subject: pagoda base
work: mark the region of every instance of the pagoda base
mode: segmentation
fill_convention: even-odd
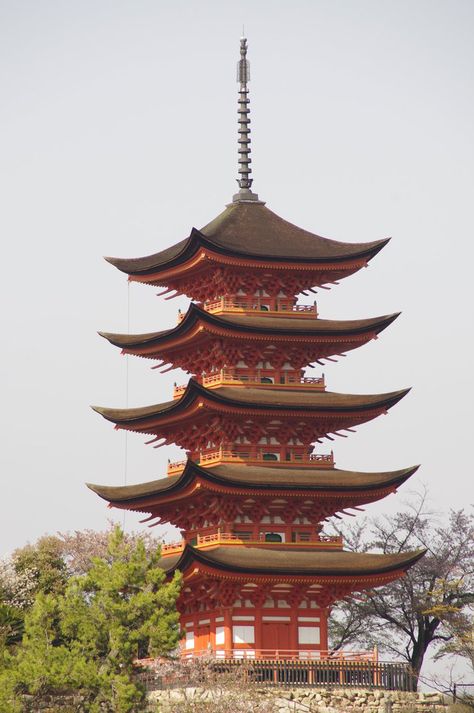
[[[185,657],[212,653],[217,658],[249,658],[318,659],[326,653],[328,648],[327,627],[328,610],[319,608],[291,608],[283,599],[278,607],[252,606],[250,601],[242,602],[242,606],[223,607],[181,615],[180,625],[185,632],[181,653]]]

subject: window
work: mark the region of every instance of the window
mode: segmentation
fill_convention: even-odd
[[[269,532],[271,533],[265,533],[265,542],[282,542],[283,540],[281,535],[277,533]]]
[[[277,461],[280,459],[279,458],[278,454],[274,453],[264,453],[263,456],[263,460],[266,461]]]

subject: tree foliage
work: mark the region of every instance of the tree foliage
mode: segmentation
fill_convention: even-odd
[[[3,679],[11,689],[10,704],[20,693],[39,698],[47,694],[74,692],[82,696],[86,710],[92,713],[103,711],[125,713],[142,710],[144,706],[144,692],[134,679],[134,660],[139,656],[168,654],[176,648],[180,636],[179,617],[175,605],[180,589],[180,576],[176,575],[172,581],[166,583],[164,571],[158,566],[159,548],[147,552],[144,542],[129,543],[118,526],[110,536],[106,557],[94,557],[87,573],[71,577],[63,591],[37,591],[33,606],[26,612],[22,642],[13,653],[7,653],[3,665]]]
[[[391,517],[363,521],[346,533],[346,546],[357,551],[373,550],[389,554],[422,548],[426,549],[426,555],[408,571],[407,575],[392,583],[349,601],[340,603],[333,611],[331,630],[332,645],[335,649],[352,643],[367,646],[378,646],[380,650],[408,661],[416,674],[420,673],[427,650],[436,648],[439,654],[447,652],[446,645],[457,637],[467,635],[468,618],[467,613],[474,600],[474,517],[462,510],[450,512],[447,518],[442,519],[427,510],[425,496],[419,496],[415,505]]]

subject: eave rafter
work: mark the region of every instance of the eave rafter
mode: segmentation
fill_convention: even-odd
[[[241,290],[248,292],[262,289],[271,296],[275,296],[281,291],[289,295],[296,295],[302,292],[320,287],[327,289],[333,284],[367,266],[367,260],[363,258],[345,263],[330,263],[318,266],[310,270],[303,264],[269,263],[246,259],[238,259],[222,256],[207,249],[201,251],[197,258],[164,273],[156,272],[149,275],[130,275],[130,281],[166,288],[168,292],[175,291],[175,296],[184,295],[201,303],[222,294],[234,294]]]
[[[334,282],[355,272],[365,266],[387,243],[388,239],[368,243],[350,244],[327,239],[296,227],[271,211],[261,202],[238,201],[230,205],[214,220],[200,230],[193,228],[188,238],[162,252],[142,258],[131,259],[107,258],[109,262],[128,275],[130,280],[174,289],[194,299],[203,300],[215,294],[231,293],[239,289],[251,289],[258,283],[272,291],[283,288],[296,294],[303,289]]]
[[[315,319],[310,321],[284,316],[278,318],[262,317],[260,312],[243,320],[211,314],[192,304],[187,313],[178,325],[170,330],[142,335],[123,335],[101,332],[102,336],[115,345],[121,347],[123,353],[161,361],[157,368],[182,368],[191,373],[223,368],[234,364],[241,359],[250,367],[260,361],[269,361],[274,368],[280,368],[283,363],[288,362],[298,370],[313,362],[331,358],[356,348],[377,337],[379,333],[395,320],[398,314],[362,320],[336,321]]]
[[[136,503],[110,502],[112,507],[143,513],[149,513],[148,521],[155,520],[150,526],[169,523],[184,530],[213,525],[232,523],[236,514],[248,516],[252,522],[260,523],[266,515],[279,516],[284,524],[291,525],[298,518],[306,518],[310,524],[316,525],[348,509],[357,508],[381,499],[396,490],[396,486],[391,485],[368,492],[350,492],[337,494],[318,492],[318,499],[314,503],[314,490],[305,490],[296,492],[278,488],[277,482],[273,492],[217,486],[201,481],[198,487],[189,488],[174,496],[150,498]]]
[[[276,389],[272,393],[272,400],[265,402],[255,390],[239,388],[207,390],[191,379],[183,396],[174,402],[141,409],[114,409],[94,408],[105,418],[115,423],[116,428],[152,435],[151,443],[161,445],[173,443],[186,449],[191,453],[211,447],[218,447],[231,440],[251,438],[257,425],[268,439],[281,434],[283,424],[291,430],[305,448],[325,437],[332,439],[331,434],[338,435],[343,431],[371,420],[384,413],[407,394],[408,390],[373,396],[347,396],[325,392],[313,395],[304,403],[303,394],[293,395],[279,394]],[[230,390],[232,396],[227,396]]]
[[[406,569],[399,568],[389,572],[366,575],[334,575],[330,576],[312,575],[285,575],[278,572],[264,574],[250,573],[246,574],[217,570],[210,566],[199,563],[183,571],[184,583],[180,604],[181,610],[190,613],[198,610],[200,603],[212,598],[212,607],[227,607],[235,605],[237,600],[253,599],[256,607],[268,597],[286,600],[290,606],[298,606],[303,600],[315,602],[319,608],[331,607],[334,602],[388,583],[405,575]],[[282,584],[289,585],[283,592],[281,588]],[[249,590],[249,585],[256,585],[255,589]]]
[[[181,345],[176,349],[169,347],[158,347],[146,353],[140,350],[122,349],[122,353],[161,361],[158,366],[163,372],[180,367],[189,374],[207,373],[214,369],[224,369],[242,361],[249,367],[257,361],[269,362],[273,368],[280,368],[286,362],[295,370],[302,369],[313,363],[323,365],[325,361],[344,354],[378,337],[372,332],[356,338],[325,339],[313,340],[309,338],[300,339],[287,336],[286,339],[264,338],[255,337],[242,340],[234,336],[216,335],[208,335],[195,343],[191,341],[186,349]]]

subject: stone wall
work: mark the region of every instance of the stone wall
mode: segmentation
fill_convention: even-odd
[[[274,710],[280,713],[446,713],[450,703],[441,693],[410,693],[393,691],[354,689],[318,689],[308,688],[287,690],[280,688],[259,688],[253,691],[255,698],[271,700],[275,703]],[[179,701],[213,701],[214,697],[212,689],[189,688],[166,691],[156,691],[150,694],[151,701],[160,703],[159,710],[164,712],[179,710]]]
[[[72,694],[56,695],[45,695],[41,697],[25,694],[21,696],[22,713],[85,713],[86,709],[83,697],[79,695]]]

